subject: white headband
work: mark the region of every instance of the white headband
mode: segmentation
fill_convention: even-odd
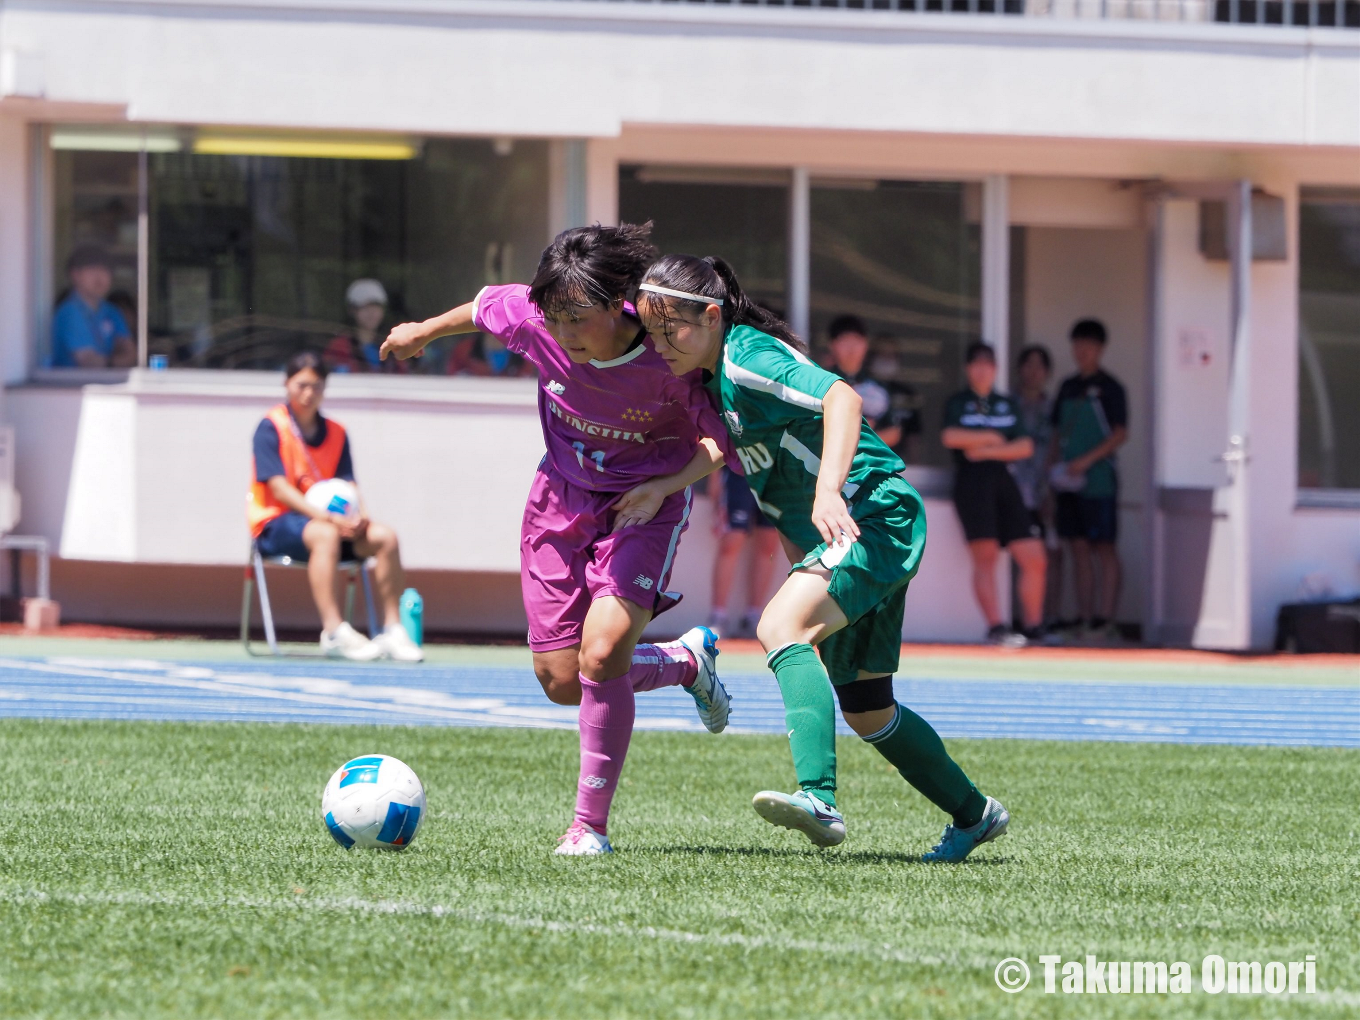
[[[637,290],[704,303],[711,303],[722,306],[725,302],[724,298],[713,297],[676,290],[648,283],[641,283]]]

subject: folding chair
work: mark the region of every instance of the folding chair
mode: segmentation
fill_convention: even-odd
[[[270,656],[319,657],[319,653],[280,652],[277,639],[265,574],[265,566],[305,567],[307,561],[286,556],[263,557],[256,542],[250,544],[249,561],[245,569],[240,630],[241,641],[248,654],[258,657],[266,654],[255,649],[250,640],[250,630],[254,587],[258,585],[262,619]],[[347,580],[344,615],[346,621],[352,618],[357,575],[362,577],[370,638],[378,634],[377,618],[371,583],[369,560],[350,559],[341,561],[337,568],[347,572]]]

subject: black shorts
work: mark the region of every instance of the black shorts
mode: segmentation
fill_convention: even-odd
[[[1056,500],[1055,515],[1056,530],[1061,539],[1082,539],[1094,544],[1114,544],[1117,539],[1117,497],[1087,497],[1077,493],[1059,493]]]
[[[968,541],[995,539],[1003,547],[1017,540],[1042,537],[1042,530],[1031,511],[1025,506],[1018,487],[1008,470],[998,463],[960,465],[955,474],[953,500]]]
[[[754,528],[771,527],[759,508],[752,490],[743,477],[728,469],[723,470],[723,490],[729,530],[747,532]]]

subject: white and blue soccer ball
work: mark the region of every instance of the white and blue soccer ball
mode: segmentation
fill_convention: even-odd
[[[338,478],[332,478],[315,482],[307,490],[305,498],[310,505],[325,512],[339,515],[352,521],[360,516],[360,505],[357,487],[350,481]]]
[[[322,818],[331,835],[343,848],[360,847],[396,850],[404,849],[414,838],[424,818],[426,799],[421,781],[410,767],[396,758],[379,754],[371,754],[348,760],[329,780],[322,797]]]

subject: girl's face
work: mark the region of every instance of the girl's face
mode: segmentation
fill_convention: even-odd
[[[300,418],[306,420],[317,412],[324,396],[325,382],[312,368],[304,368],[286,380],[286,390],[289,402],[295,414]]]
[[[638,311],[658,353],[676,376],[683,376],[699,368],[715,371],[722,346],[723,328],[721,310],[717,304],[705,305],[700,312],[698,302],[675,300],[645,293],[639,297]]]
[[[622,306],[621,300],[608,306],[594,305],[571,305],[567,309],[544,315],[544,322],[548,332],[563,349],[574,364],[585,364],[593,360],[608,361],[620,355],[616,338]]]

